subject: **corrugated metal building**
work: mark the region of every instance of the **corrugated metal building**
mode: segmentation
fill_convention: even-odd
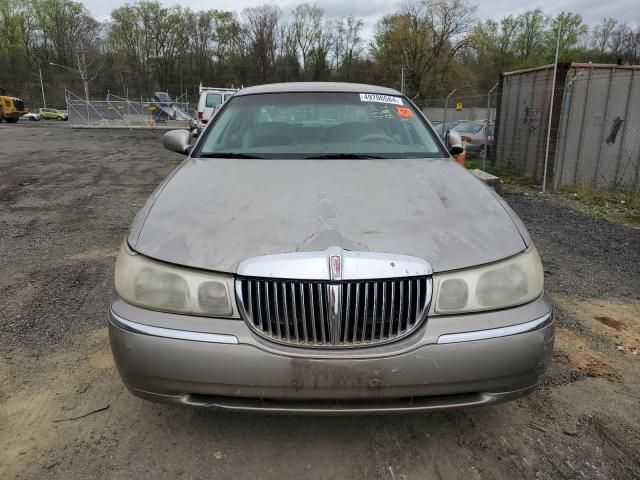
[[[627,66],[577,63],[560,63],[557,70],[547,172],[547,180],[555,185],[589,185],[599,187],[619,187],[640,189],[640,66]],[[497,98],[495,164],[538,179],[543,177],[551,92],[553,85],[553,64],[536,68],[505,73],[501,76]]]

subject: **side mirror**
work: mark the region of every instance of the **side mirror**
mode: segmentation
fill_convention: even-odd
[[[173,130],[164,134],[162,138],[164,148],[182,154],[187,155],[191,149],[191,132],[187,130]]]
[[[462,139],[459,133],[455,131],[447,131],[445,139],[445,143],[449,151],[452,156],[458,155],[464,152],[464,149]]]

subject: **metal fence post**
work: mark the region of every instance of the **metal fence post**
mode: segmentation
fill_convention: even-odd
[[[626,105],[625,110],[622,131],[620,138],[620,142],[621,148],[616,163],[615,173],[614,180],[616,185],[618,184],[618,180],[619,176],[621,159],[624,153],[625,137],[627,129],[628,123],[629,108],[631,103],[632,93],[633,92],[635,75],[636,70],[631,70],[629,85],[627,96],[625,104]]]
[[[561,32],[561,28],[559,25],[557,34],[555,56],[553,74],[552,86],[549,111],[549,118],[547,131],[546,146],[544,165],[542,188],[543,194],[546,190],[547,172],[548,165],[549,147],[551,135],[551,130],[553,115],[556,80],[558,62],[559,48]]]
[[[567,144],[567,140],[570,115],[573,104],[573,86],[578,77],[582,74],[583,70],[579,70],[571,79],[567,78],[565,85],[563,94],[564,98],[562,106],[560,118],[558,124],[557,141],[556,146],[553,177],[553,191],[556,192],[558,188],[560,180],[563,174]],[[560,156],[558,156],[558,145],[561,145]]]
[[[455,89],[449,93],[445,98],[445,104],[443,118],[442,138],[445,139],[446,137],[446,126],[447,120],[448,106],[449,98],[458,90],[456,89]]]
[[[69,96],[67,90],[65,86],[64,94],[65,100],[65,104],[67,111],[67,125],[70,129],[72,127],[72,123],[70,115],[69,102]]]
[[[593,181],[593,186],[596,187],[598,186],[598,179],[600,168],[602,161],[601,154],[602,156],[602,145],[605,140],[606,136],[605,137],[607,122],[607,117],[609,110],[609,104],[611,91],[611,87],[613,82],[613,71],[614,70],[610,69],[604,106],[604,111],[602,117],[602,125],[600,137],[600,141],[598,147],[598,152],[596,157],[596,161],[595,170]]]
[[[486,160],[488,156],[489,133],[489,129],[491,118],[491,96],[493,92],[498,86],[498,81],[493,86],[488,92],[487,97],[487,117],[485,129],[485,140],[484,151],[483,166],[483,170],[487,169],[486,168]]]

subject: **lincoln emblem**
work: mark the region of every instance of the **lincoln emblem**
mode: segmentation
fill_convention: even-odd
[[[331,280],[340,280],[341,278],[341,257],[339,256],[331,256],[330,259],[330,268]]]

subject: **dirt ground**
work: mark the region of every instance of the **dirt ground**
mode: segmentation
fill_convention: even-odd
[[[0,335],[0,479],[213,479],[514,479],[519,478],[640,479],[640,230],[584,215],[545,195],[509,194],[506,198],[527,224],[543,258],[548,292],[556,308],[558,320],[556,350],[545,384],[529,397],[515,402],[478,409],[423,415],[354,417],[270,416],[224,413],[153,404],[135,398],[122,387],[111,357],[105,325],[115,251],[136,211],[155,187],[182,159],[162,149],[158,133],[147,131],[69,130],[63,123],[0,124]]]

